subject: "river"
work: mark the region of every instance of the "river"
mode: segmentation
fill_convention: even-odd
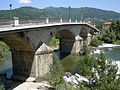
[[[119,69],[118,73],[120,73],[120,45],[106,44],[103,45],[98,47],[98,49],[94,51],[94,55],[98,55],[100,52],[101,49],[102,51],[106,56],[106,57],[115,61],[116,61],[116,62],[118,65]],[[77,65],[78,61],[80,58],[80,56],[74,55],[69,55],[65,57],[61,60],[61,62],[64,68],[65,72],[73,72],[73,73],[77,71],[77,69],[75,69],[76,65]],[[10,52],[8,52],[5,57],[5,61],[1,63],[0,64],[0,73],[6,72],[7,73],[7,77],[10,77],[12,74],[12,60],[11,59],[12,57]],[[60,56],[59,52],[57,52],[57,55]]]
[[[118,68],[118,73],[120,73],[120,45],[110,44],[104,44],[100,46],[96,49],[95,49],[93,53],[91,53],[92,55],[97,56],[100,54],[100,50],[101,51],[105,54],[107,58],[112,60],[115,61],[118,66],[119,70]],[[80,61],[80,56],[72,55],[68,55],[68,56],[61,60],[63,66],[65,70],[65,72],[71,72],[75,73],[77,70],[77,69],[73,67],[77,67],[76,66],[78,62],[79,59]]]

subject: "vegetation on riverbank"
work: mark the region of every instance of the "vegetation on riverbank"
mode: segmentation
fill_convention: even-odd
[[[59,40],[57,36],[58,35],[54,35],[51,39],[49,43],[47,44],[50,46],[55,47],[59,46]]]
[[[8,52],[9,48],[4,42],[0,41],[0,62],[4,61],[4,57],[7,52]]]
[[[3,83],[0,81],[0,90],[5,90],[4,87]]]
[[[111,60],[107,59],[105,55],[102,52],[97,58],[89,55],[86,55],[82,57],[81,58],[79,61],[79,65],[78,67],[80,71],[79,70],[79,74],[83,76],[89,80],[89,82],[81,82],[81,84],[85,87],[89,88],[91,90],[118,90],[120,87],[120,77],[118,77],[117,72],[118,72],[118,68],[116,63]]]
[[[65,82],[63,79],[64,71],[63,66],[62,66],[60,61],[54,53],[53,58],[54,60],[53,65],[49,66],[51,67],[50,69],[50,73],[47,74],[47,79],[50,84],[57,90],[89,90],[87,89],[92,90],[118,90],[120,87],[120,76],[117,75],[118,68],[116,64],[117,63],[113,63],[112,60],[108,60],[102,52],[101,53],[98,57],[91,56],[93,55],[85,54],[84,56],[80,56],[79,60],[78,61],[78,65],[75,67],[78,68],[77,74],[78,73],[82,76],[88,79],[89,82],[81,81],[77,81],[80,83],[76,85],[76,84],[72,82],[70,83]]]
[[[63,76],[64,75],[63,68],[60,62],[60,61],[57,56],[53,53],[53,63],[54,64],[50,65],[50,69],[49,73],[46,74],[45,78],[49,83],[51,85],[55,87],[53,88],[58,88],[60,86],[64,83]]]
[[[120,21],[113,21],[110,27],[108,28],[101,28],[100,33],[101,34],[99,34],[94,38],[92,39],[91,44],[91,45],[96,46],[97,46],[103,43],[111,43],[120,44]]]
[[[9,50],[9,47],[4,42],[0,41],[0,63],[1,63],[6,59],[4,59],[5,55],[8,51]],[[1,80],[0,80],[0,90],[4,90],[4,84],[2,83]],[[0,78],[0,79],[2,79]]]
[[[54,61],[53,60],[53,65],[50,66],[50,73],[47,74],[47,81],[57,90],[89,90],[87,89],[94,90],[102,90],[109,89],[116,90],[120,88],[119,82],[120,84],[120,78],[117,74],[118,68],[116,64],[111,61],[113,60],[108,60],[102,52],[98,57],[91,56],[89,53],[89,49],[86,43],[87,42],[84,42],[83,47],[83,51],[82,56],[78,56],[77,60],[73,55],[72,58],[67,57],[68,60],[69,58],[69,61],[64,61],[60,62],[60,61],[54,53],[53,57]],[[76,86],[73,82],[69,83],[65,82],[63,79],[64,73],[65,71],[74,73],[78,73],[82,76],[88,79],[89,82],[86,82],[82,81]],[[93,39],[93,45],[95,42],[96,47],[97,46],[96,44],[101,43],[101,40],[100,40],[96,42]],[[72,61],[73,58],[75,61],[74,63],[70,61]],[[68,68],[68,63],[71,66],[69,67]],[[55,39],[54,37],[52,41],[56,40]],[[75,70],[77,67],[77,71]],[[71,67],[72,64],[72,69]],[[62,68],[64,67],[65,69]]]

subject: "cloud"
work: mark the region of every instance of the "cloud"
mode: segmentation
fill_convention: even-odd
[[[31,0],[20,0],[19,3],[24,4],[31,3]]]

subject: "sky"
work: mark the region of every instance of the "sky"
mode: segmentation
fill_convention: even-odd
[[[10,9],[10,6],[8,5],[12,4],[12,9],[18,8],[24,6],[30,6],[38,8],[43,8],[51,6],[56,7],[68,7],[70,6],[74,8],[86,7],[90,7],[97,8],[105,10],[115,11],[119,13],[120,13],[120,0],[0,0],[0,10],[6,10]]]

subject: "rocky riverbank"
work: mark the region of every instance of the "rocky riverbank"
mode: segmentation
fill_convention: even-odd
[[[65,82],[69,83],[73,83],[77,85],[80,84],[78,83],[84,81],[85,82],[89,82],[88,79],[76,73],[77,74],[73,75],[69,72],[67,72],[66,72],[64,77],[63,75],[63,79],[65,80]]]

